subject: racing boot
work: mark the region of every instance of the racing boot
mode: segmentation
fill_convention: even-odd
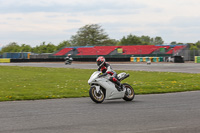
[[[123,84],[122,84],[118,81],[116,81],[117,86],[117,90],[120,91],[126,90],[125,89],[125,88]]]

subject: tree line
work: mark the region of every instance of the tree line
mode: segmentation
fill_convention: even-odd
[[[129,45],[159,45],[164,44],[163,38],[158,36],[153,38],[144,35],[142,36],[138,36],[130,34],[126,36],[123,36],[120,40],[110,39],[108,35],[100,25],[96,24],[89,24],[91,25],[86,25],[80,28],[79,29],[76,34],[71,36],[70,40],[63,41],[57,45],[57,46],[51,43],[46,44],[46,42],[42,42],[39,46],[31,47],[30,45],[24,44],[19,45],[15,42],[12,42],[1,49],[0,53],[9,52],[24,52],[43,53],[52,53],[64,47],[84,46],[110,46]],[[196,50],[200,48],[200,41],[198,41],[198,42],[194,44],[192,43],[190,44],[190,48]],[[178,43],[175,41],[170,43],[173,45],[181,44],[183,43]]]

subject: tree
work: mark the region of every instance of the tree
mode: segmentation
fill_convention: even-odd
[[[159,45],[164,44],[164,42],[161,37],[157,36],[156,37],[151,39],[151,43],[155,45]]]
[[[47,44],[47,46],[45,42],[42,43],[42,44],[33,48],[32,47],[32,52],[37,53],[41,53],[39,54],[44,53],[54,53],[52,52],[56,51],[56,46],[54,44],[50,43]]]
[[[144,36],[144,35],[140,37],[141,41],[142,41],[142,45],[151,45],[151,38],[148,36]]]
[[[188,43],[190,48],[190,50],[199,50],[200,48],[200,41],[199,41],[195,43]]]
[[[196,42],[197,49],[198,47],[200,50],[200,41]]]
[[[120,40],[120,44],[123,45],[141,45],[142,43],[142,42],[140,38],[141,37],[138,37],[134,35],[131,34],[126,37],[125,36]]]
[[[73,44],[75,46],[83,46],[100,45],[108,45],[112,42],[111,40],[101,27],[100,25],[96,24],[88,24],[90,25],[86,25],[82,27],[77,31],[76,35],[73,35],[71,38],[71,44]]]
[[[68,47],[72,46],[70,42],[68,41],[64,41],[60,43],[59,44],[56,49],[57,50],[59,50],[64,47]]]
[[[40,53],[38,52],[39,50],[38,51],[39,47],[37,46],[35,47],[33,47],[31,51],[31,52],[36,53]]]
[[[106,46],[110,46],[117,45],[119,41],[114,39],[111,39],[104,41],[104,43]]]
[[[177,43],[178,42],[174,41],[169,44],[171,45],[176,45]]]
[[[43,53],[47,53],[46,50],[47,52],[46,48],[47,50],[46,45],[44,41],[42,44],[37,47],[38,51],[38,53],[41,53],[39,54]]]
[[[185,43],[179,42],[178,41],[177,45],[183,45]]]
[[[56,46],[54,44],[50,43],[49,42],[46,46],[46,53],[54,53],[52,52],[56,51]]]
[[[30,45],[22,44],[20,48],[21,50],[19,51],[24,52],[31,52],[32,49]]]
[[[193,44],[189,44],[190,46],[190,50],[198,50],[198,49],[197,45]]]
[[[163,44],[162,38],[161,37],[151,38],[148,36],[142,35],[141,37],[130,34],[126,37],[125,36],[120,40],[119,45],[152,45],[159,44]]]
[[[20,46],[15,42],[13,42],[9,44],[2,48],[1,52],[3,53],[6,52],[21,52]]]

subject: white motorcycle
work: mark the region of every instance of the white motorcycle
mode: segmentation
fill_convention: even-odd
[[[71,64],[73,60],[71,57],[69,58],[65,58],[65,65],[71,65]]]
[[[133,100],[135,95],[134,90],[129,84],[125,83],[123,83],[125,89],[121,91],[118,91],[117,87],[114,83],[109,80],[110,76],[108,73],[106,76],[102,76],[100,71],[97,71],[93,73],[88,81],[88,83],[91,87],[89,91],[90,98],[95,102],[97,103],[101,103],[105,100],[104,99],[108,100],[115,99],[119,99],[123,98],[126,101],[131,101]],[[124,72],[117,75],[118,80],[121,81],[130,76]]]

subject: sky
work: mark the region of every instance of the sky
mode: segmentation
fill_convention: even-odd
[[[100,24],[102,27],[112,40],[113,39],[120,40],[122,37],[130,34],[138,36],[146,35],[152,37],[161,36],[165,43],[170,43],[173,41],[185,43],[193,42],[194,43],[200,40],[200,0],[100,0],[102,1],[96,0],[0,0],[0,47],[7,45],[11,42],[15,42],[20,45],[25,44],[33,46],[39,45],[43,42],[52,43],[56,45],[65,40],[70,40],[71,36],[76,34],[78,29],[88,24]]]

